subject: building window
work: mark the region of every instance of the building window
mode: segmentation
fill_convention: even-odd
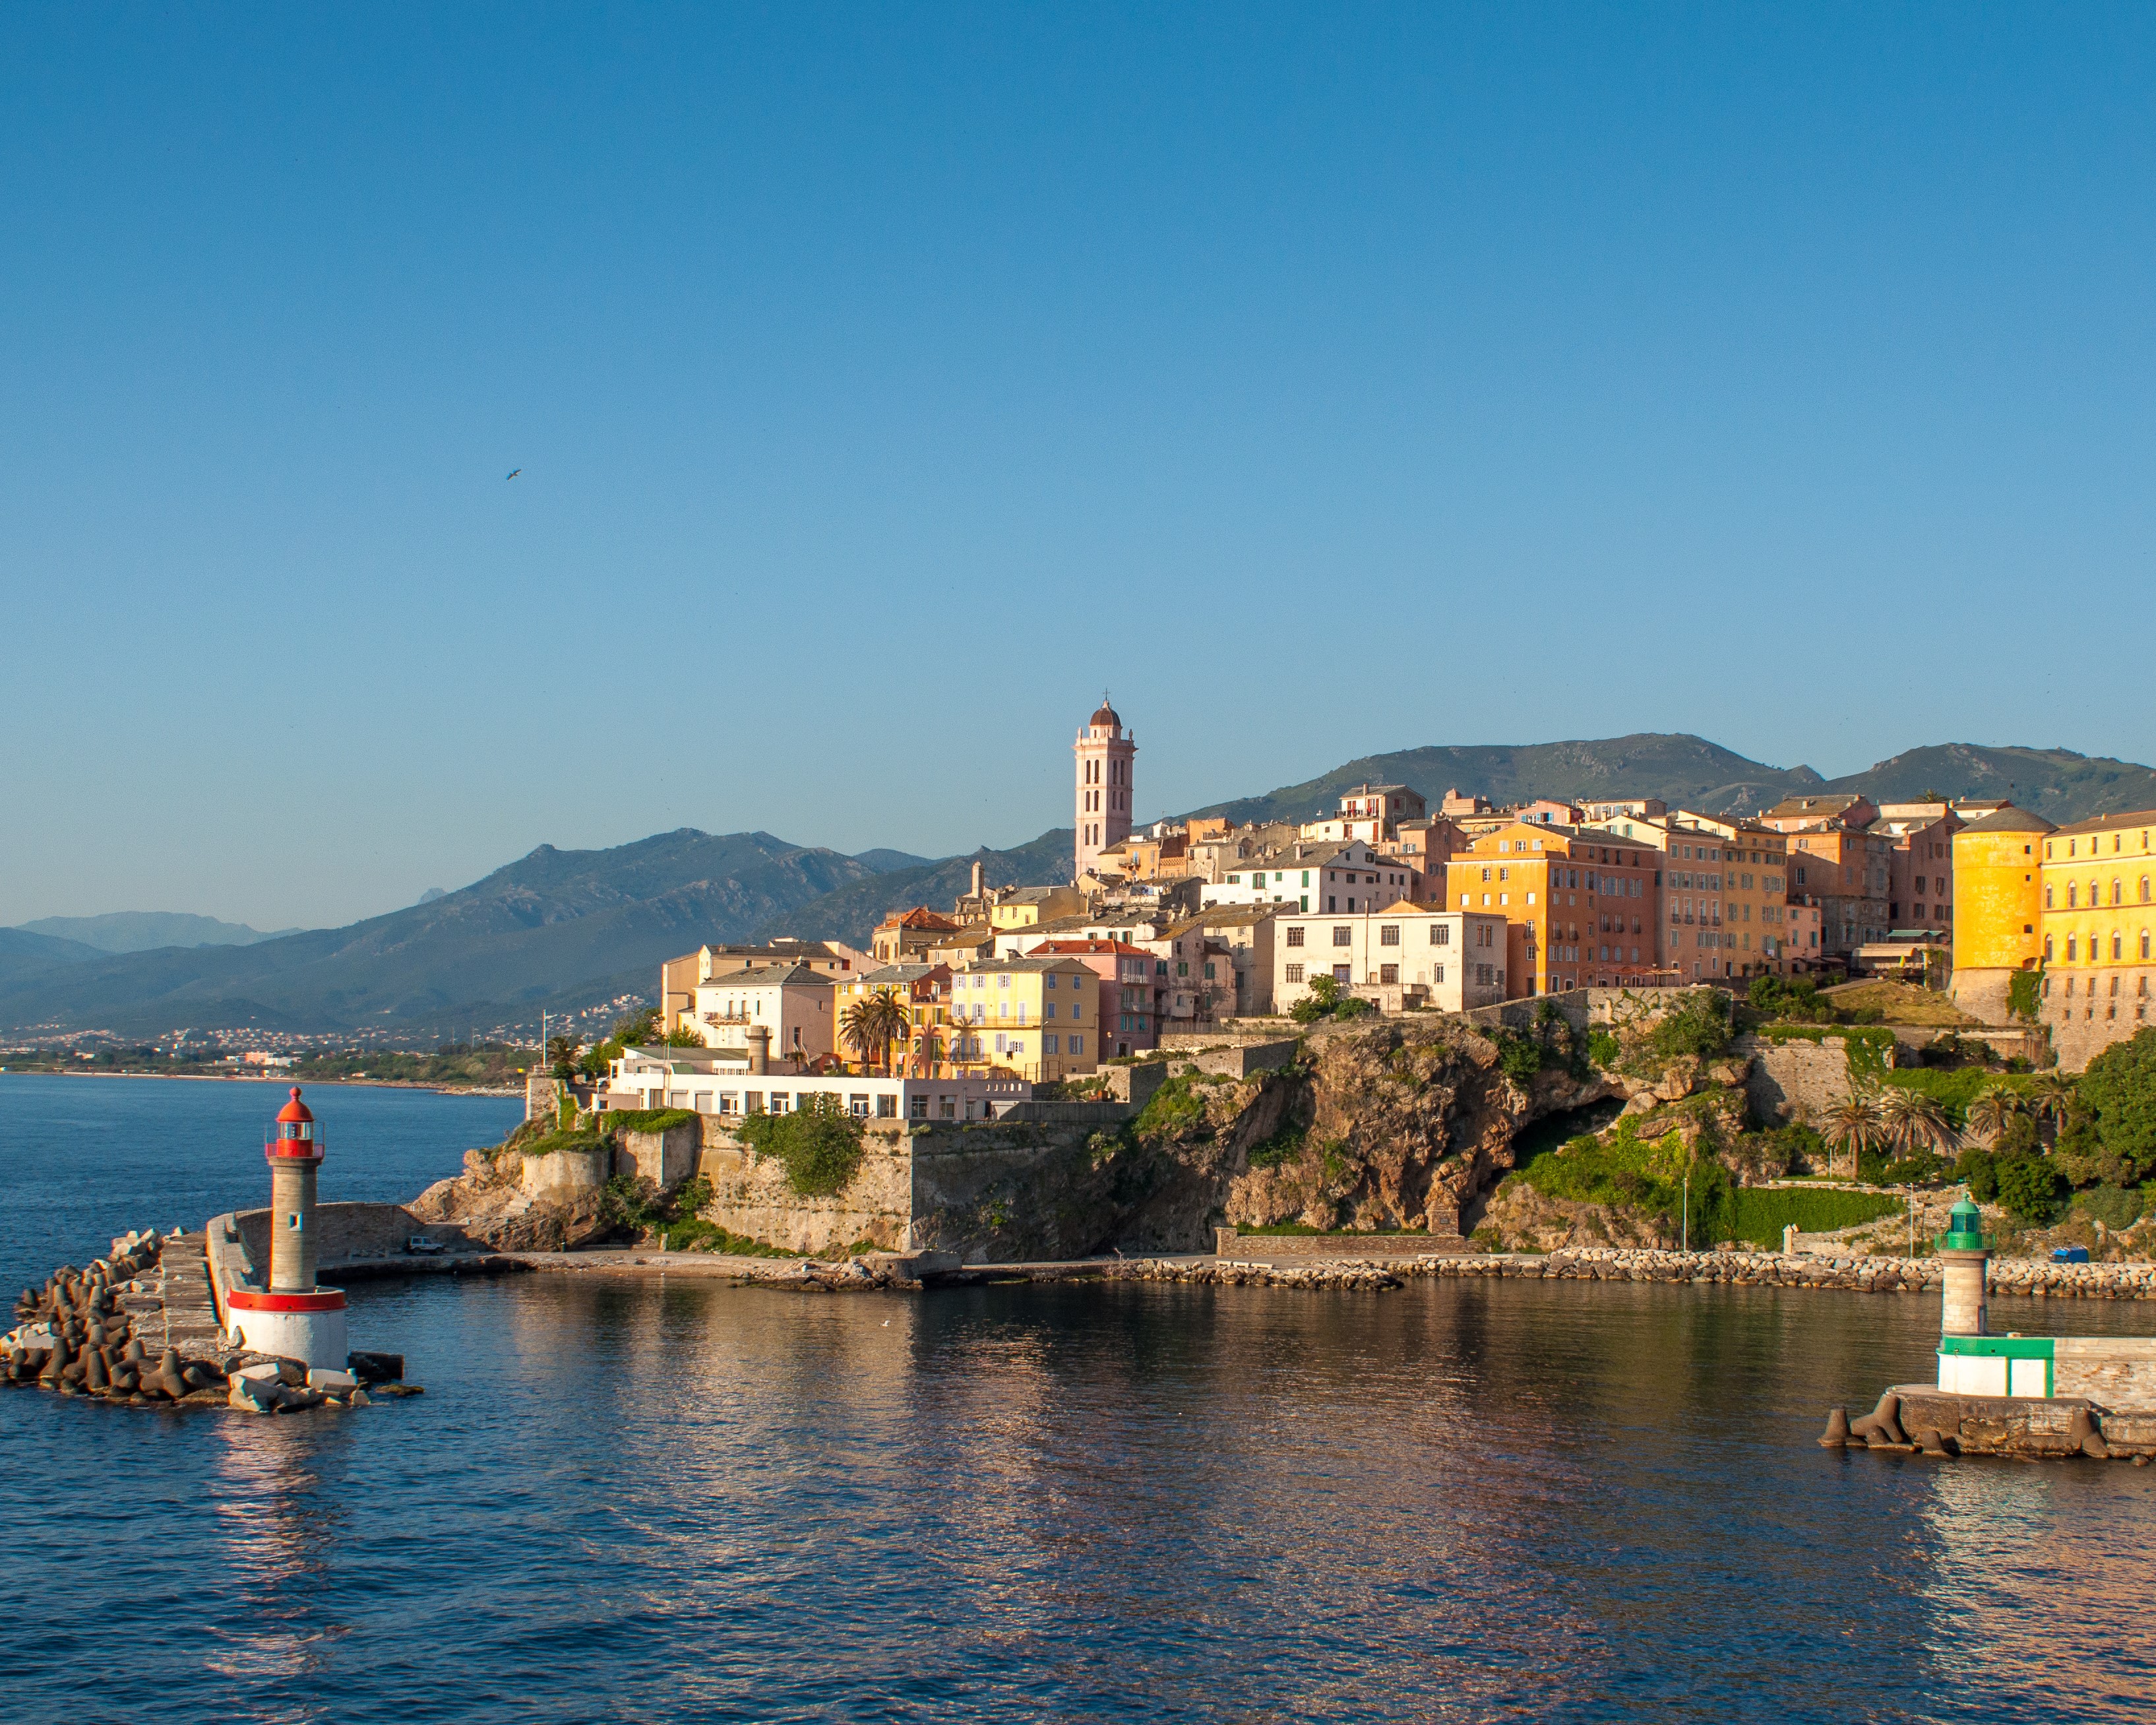
[[[1380,946],[1398,947],[1400,943],[1400,932],[1399,925],[1382,925],[1380,932]]]
[[[1304,928],[1299,926],[1292,926],[1286,932],[1286,945],[1291,947],[1301,947],[1304,944]]]
[[[1445,967],[1440,963],[1433,968],[1432,975],[1434,983],[1441,986],[1445,983]]]
[[[1381,965],[1379,980],[1382,984],[1397,984],[1399,979],[1399,969],[1396,963]]]
[[[1290,984],[1299,984],[1304,981],[1304,966],[1300,963],[1291,963],[1285,966],[1284,980]]]
[[[1352,945],[1352,927],[1346,925],[1335,925],[1332,931],[1332,944],[1337,948]]]
[[[870,1096],[865,1094],[849,1094],[847,1100],[847,1111],[850,1115],[857,1118],[867,1118],[870,1112]]]
[[[1450,945],[1450,924],[1434,923],[1430,926],[1430,944],[1439,946]]]

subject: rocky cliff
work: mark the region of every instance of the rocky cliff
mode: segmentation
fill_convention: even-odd
[[[1009,1121],[916,1129],[893,1147],[908,1166],[898,1173],[867,1158],[886,1187],[880,1209],[917,1249],[954,1250],[978,1260],[1056,1259],[1106,1253],[1209,1250],[1216,1224],[1451,1234],[1513,1163],[1517,1135],[1532,1121],[1620,1094],[1611,1081],[1568,1051],[1528,1071],[1512,1037],[1514,1076],[1506,1071],[1507,1046],[1456,1019],[1408,1015],[1312,1029],[1294,1064],[1238,1080],[1170,1059],[1171,1076],[1132,1120],[1106,1126]],[[570,1168],[528,1128],[493,1151],[469,1153],[465,1174],[429,1189],[411,1207],[423,1220],[453,1221],[495,1249],[567,1249],[605,1238],[624,1224],[619,1201],[610,1206],[602,1171]],[[773,1169],[719,1168],[730,1152],[707,1138],[701,1165],[714,1189],[703,1218],[732,1232],[806,1251],[842,1250],[862,1228],[847,1200],[793,1199]],[[736,1189],[758,1174],[753,1214]]]

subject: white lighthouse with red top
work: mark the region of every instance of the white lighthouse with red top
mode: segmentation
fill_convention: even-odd
[[[346,1364],[346,1296],[342,1291],[316,1286],[316,1180],[324,1148],[314,1118],[295,1086],[264,1147],[272,1181],[268,1289],[233,1287],[227,1291],[228,1327],[234,1342],[254,1351],[303,1361],[311,1368],[341,1370]]]

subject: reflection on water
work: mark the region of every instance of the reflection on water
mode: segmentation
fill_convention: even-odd
[[[968,1718],[1948,1720],[2156,1718],[2143,1610],[2156,1468],[1933,1461],[1820,1450],[1825,1409],[1933,1371],[1934,1301],[1794,1291],[1422,1282],[1387,1296],[1161,1286],[998,1287],[908,1296],[816,1296],[685,1281],[532,1276],[484,1285],[421,1280],[355,1289],[354,1341],[404,1351],[426,1396],[346,1414],[273,1419],[108,1409],[28,1392],[1,1394],[0,1719],[472,1720]],[[0,1078],[0,1183],[59,1199],[0,1207],[0,1255],[25,1279],[127,1220],[198,1217],[259,1183],[259,1097],[201,1086],[16,1081]],[[477,1102],[357,1091],[339,1096],[351,1178],[413,1190],[501,1128]],[[1999,1301],[1994,1322],[2030,1332],[2156,1330],[2156,1308]],[[113,1189],[78,1149],[119,1146]]]
[[[1004,1287],[908,1296],[811,1296],[699,1282],[531,1277],[490,1284],[377,1284],[355,1300],[355,1334],[405,1349],[426,1397],[326,1419],[137,1417],[21,1394],[0,1399],[17,1476],[47,1482],[0,1508],[0,1535],[21,1558],[0,1589],[9,1618],[120,1630],[158,1692],[236,1718],[953,1717],[1951,1719],[2149,1717],[2155,1689],[2140,1628],[2152,1471],[1845,1455],[1813,1444],[1825,1409],[1928,1364],[1933,1316],[1920,1301],[1768,1290],[1424,1283],[1384,1296],[1154,1286]],[[80,1661],[9,1654],[7,1693],[33,1716],[65,1715],[96,1692]],[[100,1507],[104,1529],[50,1512],[116,1475],[140,1487],[141,1508]],[[2132,1307],[2074,1315],[2133,1329]]]

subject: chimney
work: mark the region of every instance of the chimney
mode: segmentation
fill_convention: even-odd
[[[767,1074],[769,1069],[768,1055],[770,1032],[767,1027],[758,1025],[748,1027],[744,1034],[747,1048],[749,1071],[755,1076]]]

